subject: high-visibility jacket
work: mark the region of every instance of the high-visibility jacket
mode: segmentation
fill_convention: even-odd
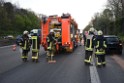
[[[55,41],[55,37],[54,33],[50,33],[47,37],[47,42],[54,42]]]
[[[31,42],[31,41],[28,36],[24,35],[23,35],[21,39],[21,42],[19,44],[22,48],[24,50],[28,50],[29,51],[30,50]]]
[[[33,35],[35,36],[32,36],[32,52],[38,52],[40,47],[40,39],[37,35]]]
[[[104,55],[105,54],[105,50],[107,47],[105,38],[101,35],[102,36],[97,36],[95,40],[95,50],[96,48],[95,54],[98,55]]]
[[[85,50],[89,51],[93,51],[94,45],[94,35],[87,35],[86,37],[85,46]]]
[[[55,42],[55,37],[54,33],[50,33],[47,37],[47,41],[48,45],[47,49],[49,50],[53,50],[54,48],[54,46],[53,46]]]

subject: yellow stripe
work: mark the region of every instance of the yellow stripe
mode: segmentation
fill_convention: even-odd
[[[86,62],[90,63],[91,62],[91,58],[92,58],[90,55],[89,60],[85,59],[84,62]]]
[[[98,57],[97,59],[97,65],[101,65],[102,64],[98,62]]]
[[[36,56],[32,56],[32,59],[38,59],[38,52]]]
[[[39,52],[39,50],[37,49],[32,49],[32,52]]]
[[[97,55],[105,54],[105,51],[101,52],[99,52],[98,48],[97,51],[94,53]]]
[[[27,41],[25,41],[24,45],[25,46],[21,48],[25,50],[26,50]]]
[[[32,36],[32,39],[37,39],[37,36]]]
[[[32,39],[35,39],[36,43],[35,41],[36,48],[34,49],[32,49],[32,52],[34,50],[35,52],[39,51],[37,49],[37,36],[32,36]]]
[[[28,58],[28,56],[23,56],[22,54],[21,58]]]
[[[97,45],[96,48],[100,47],[99,46],[99,41],[97,41]]]
[[[91,48],[92,44],[91,38],[90,40],[90,47],[88,48]]]
[[[106,47],[107,49],[107,44],[106,46],[105,42],[104,40],[104,47]]]
[[[106,64],[106,62],[102,62],[102,64]]]

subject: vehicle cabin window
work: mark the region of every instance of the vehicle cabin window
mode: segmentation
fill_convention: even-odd
[[[115,37],[107,37],[106,40],[108,42],[119,42],[119,38]]]

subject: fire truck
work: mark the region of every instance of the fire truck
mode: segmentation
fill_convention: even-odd
[[[78,33],[79,35],[79,31],[78,26],[74,19],[72,18],[70,14],[62,14],[62,16],[55,15],[47,16],[49,17],[45,16],[42,17],[41,26],[41,43],[45,50],[46,50],[48,45],[47,44],[47,37],[51,29],[53,29],[55,35],[55,39],[57,40],[55,44],[56,48],[56,51],[60,51],[65,50],[67,52],[73,52],[74,48],[78,46],[79,38]]]

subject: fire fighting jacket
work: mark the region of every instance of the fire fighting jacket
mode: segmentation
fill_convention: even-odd
[[[105,50],[107,47],[105,38],[101,35],[100,36],[98,35],[95,40],[95,51],[96,49],[95,54],[98,55],[104,55],[105,54]]]
[[[36,35],[38,34],[36,34],[35,36],[35,33],[32,37],[32,51],[34,52],[38,52],[40,48],[40,37]]]
[[[94,45],[94,39],[95,39],[93,34],[89,35],[87,35],[85,43],[85,50],[89,51],[93,51]]]
[[[23,35],[21,39],[21,42],[19,44],[22,48],[24,50],[30,51],[31,43],[31,41],[27,35]]]

